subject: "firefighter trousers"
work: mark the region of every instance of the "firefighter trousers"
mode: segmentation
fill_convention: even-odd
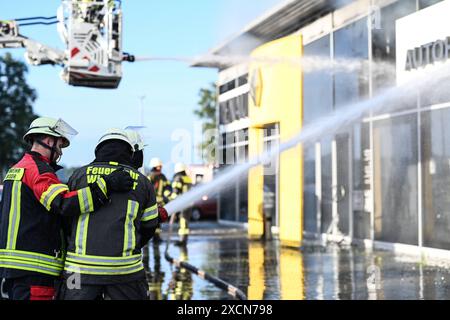
[[[146,280],[139,280],[130,282],[115,284],[102,285],[88,284],[81,284],[80,288],[69,289],[66,285],[62,285],[60,294],[58,298],[61,300],[149,300],[149,286]]]
[[[54,300],[55,294],[55,284],[56,278],[50,276],[42,275],[43,276],[38,275],[34,276],[26,276],[15,278],[5,279],[3,290],[7,293],[9,300]]]

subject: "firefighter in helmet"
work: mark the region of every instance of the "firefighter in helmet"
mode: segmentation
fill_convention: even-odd
[[[177,197],[184,193],[188,192],[192,186],[192,182],[191,178],[187,175],[186,170],[186,165],[182,163],[176,163],[174,169],[174,176],[172,180],[172,193],[170,199],[173,200]],[[174,244],[181,246],[186,246],[188,238],[190,232],[189,228],[189,224],[192,208],[188,208],[177,214],[179,218],[179,228],[178,232],[179,236],[179,241]]]
[[[62,230],[62,217],[82,215],[89,218],[93,211],[97,211],[109,202],[112,194],[117,191],[127,192],[133,187],[133,180],[122,172],[116,172],[108,176],[99,174],[98,178],[70,191],[68,186],[62,183],[55,174],[61,168],[57,163],[63,154],[62,149],[70,146],[70,139],[78,133],[63,120],[44,117],[40,117],[33,121],[23,139],[31,145],[31,149],[6,174],[1,205],[0,226],[0,278],[6,279],[4,286],[11,300],[50,300],[54,298],[56,283],[64,267],[64,244]]]
[[[158,223],[162,220],[167,219],[167,214],[163,208],[158,208],[153,188],[147,178],[135,168],[143,164],[136,162],[135,154],[140,152],[138,144],[132,142],[127,131],[120,129],[109,129],[100,139],[95,150],[95,161],[75,171],[69,181],[69,187],[76,188],[96,179],[98,174],[102,173],[106,174],[118,171],[124,171],[134,180],[133,187],[129,192],[120,194],[113,194],[111,202],[90,217],[82,214],[74,218],[69,225],[70,233],[64,271],[65,284],[63,284],[61,298],[67,300],[90,300],[101,298],[115,300],[148,300],[148,285],[146,281],[142,257],[142,249],[151,238]],[[70,280],[77,277],[81,280],[78,287],[70,285]]]
[[[163,162],[158,158],[152,158],[150,162],[150,166],[151,170],[150,174],[148,177],[154,187],[156,195],[156,200],[159,206],[165,206],[169,201],[171,193],[172,192],[170,182],[162,172]],[[153,242],[157,243],[161,241],[161,229],[160,224],[156,230],[153,238]]]

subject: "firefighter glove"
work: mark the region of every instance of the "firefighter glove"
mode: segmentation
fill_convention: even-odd
[[[111,175],[104,176],[104,179],[107,185],[107,189],[111,191],[122,192],[126,192],[130,191],[133,187],[134,182],[129,172],[124,170],[124,168],[120,168],[109,174]]]
[[[161,206],[158,207],[159,218],[159,222],[162,223],[167,222],[168,220],[168,214],[165,208]]]

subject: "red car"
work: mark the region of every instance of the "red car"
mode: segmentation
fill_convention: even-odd
[[[192,220],[197,221],[201,219],[210,220],[217,220],[217,198],[218,197],[214,196],[209,197],[205,195],[199,200],[195,202],[192,208],[192,212],[191,216]]]

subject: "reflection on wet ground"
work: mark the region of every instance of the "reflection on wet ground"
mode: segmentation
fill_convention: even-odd
[[[241,231],[224,233],[193,232],[186,250],[171,245],[168,254],[177,259],[187,261],[191,264],[234,285],[247,294],[248,299],[290,299],[294,300],[307,299],[440,299],[450,299],[450,272],[447,268],[422,265],[406,257],[397,256],[388,251],[376,251],[370,252],[354,247],[341,247],[333,243],[326,247],[314,246],[305,246],[302,250],[282,247],[277,240],[263,242],[246,240],[245,234]],[[170,265],[164,258],[165,243],[154,245],[150,242],[147,258],[148,264],[147,272],[152,299],[175,300],[203,300],[232,299],[227,294],[204,280],[184,269],[180,269]]]

